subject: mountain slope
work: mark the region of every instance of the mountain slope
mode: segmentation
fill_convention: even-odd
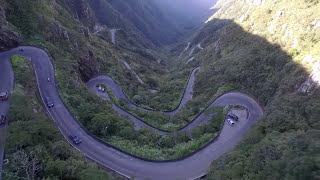
[[[84,83],[91,78],[100,74],[108,74],[119,82],[127,94],[135,100],[156,107],[173,108],[183,86],[184,80],[188,77],[190,69],[200,65],[201,69],[197,74],[193,100],[187,103],[185,108],[177,119],[188,121],[206,106],[216,94],[235,88],[250,92],[265,106],[265,116],[255,126],[253,131],[246,135],[238,147],[213,163],[207,179],[266,179],[272,177],[276,179],[315,179],[319,177],[320,97],[319,87],[320,39],[320,6],[318,0],[291,1],[287,0],[231,0],[219,1],[214,8],[218,10],[205,24],[199,23],[203,16],[199,14],[195,20],[183,16],[190,11],[176,12],[174,8],[166,9],[168,1],[80,0],[42,0],[38,1],[20,0],[0,0],[0,50],[4,51],[20,44],[29,44],[45,48],[53,57],[60,92],[65,102],[81,123],[97,135],[132,151],[141,148],[145,151],[136,152],[152,158],[157,151],[157,157],[164,158],[160,152],[165,148],[175,148],[177,143],[190,142],[189,134],[172,135],[161,137],[146,130],[135,132],[132,126],[112,110],[110,103],[103,102],[89,93]],[[160,56],[153,52],[155,47],[175,42],[193,29],[200,26],[204,26],[194,35],[189,38],[190,42],[182,42],[171,51],[177,54],[169,75],[166,65],[157,62]],[[132,73],[125,67],[123,60],[127,61],[149,86],[140,84]],[[111,28],[117,28],[115,45],[111,42],[110,33]],[[149,87],[161,90],[158,95],[148,94]],[[197,138],[194,142],[204,137],[202,133],[196,132]],[[163,120],[159,113],[150,117]],[[175,1],[175,8],[185,1]],[[186,52],[178,57],[187,46]],[[163,77],[164,82],[160,82],[159,77]],[[104,129],[109,126],[108,132]],[[190,3],[189,10],[193,7]],[[160,139],[163,143],[159,146]],[[186,62],[194,57],[192,61]]]
[[[114,8],[130,21],[138,29],[150,40],[157,45],[167,44],[175,41],[182,36],[177,27],[170,23],[170,19],[167,19],[153,1],[140,1],[128,0],[130,1],[122,0],[107,0],[112,6]]]
[[[243,1],[229,0],[220,2],[214,7],[220,9],[208,21],[204,27],[195,36],[192,40],[192,44],[200,43],[205,49],[195,55],[194,65],[198,63],[203,67],[199,73],[195,88],[195,98],[193,104],[207,101],[216,91],[220,87],[228,85],[251,92],[265,105],[265,117],[261,119],[252,132],[248,134],[237,148],[213,163],[207,179],[266,179],[270,177],[277,179],[316,179],[319,175],[319,142],[320,128],[319,124],[320,86],[319,70],[320,54],[319,1],[290,1],[286,0],[278,1],[274,0],[264,1]],[[188,59],[184,57],[179,60],[181,64]]]

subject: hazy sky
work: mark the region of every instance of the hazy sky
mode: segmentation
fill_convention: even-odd
[[[182,18],[192,19],[197,20],[203,17],[214,4],[217,0],[154,0],[159,6],[161,8],[165,11],[170,15],[179,16]]]

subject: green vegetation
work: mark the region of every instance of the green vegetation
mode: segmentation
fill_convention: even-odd
[[[121,125],[116,117],[112,116],[109,114],[97,114],[92,120],[96,126],[91,128],[89,125],[89,130],[99,137],[121,149],[141,157],[158,160],[163,160],[179,158],[187,155],[195,151],[213,139],[219,132],[226,113],[222,108],[214,108],[214,116],[212,116],[208,123],[204,125],[196,127],[189,132],[174,132],[165,136],[154,133],[150,130],[145,128],[135,131],[130,127]],[[93,131],[100,128],[100,132]]]
[[[12,57],[12,64],[14,69],[16,82],[15,88],[12,99],[10,110],[8,114],[9,125],[6,152],[6,156],[9,160],[9,164],[4,165],[4,179],[13,180],[29,178],[27,179],[99,179],[103,180],[108,179],[108,175],[96,165],[88,162],[85,157],[69,145],[65,140],[52,120],[47,117],[45,108],[39,105],[41,101],[38,91],[33,69],[30,62],[22,57],[16,55]]]
[[[56,77],[58,81],[59,92],[70,110],[76,119],[86,127],[94,135],[110,143],[122,148],[126,151],[154,159],[161,159],[176,158],[193,151],[215,136],[219,129],[213,128],[209,128],[216,123],[221,124],[222,120],[220,115],[215,120],[211,120],[215,122],[195,129],[195,135],[192,142],[185,133],[172,133],[172,135],[162,136],[146,130],[135,131],[132,124],[128,122],[125,118],[118,116],[111,107],[111,103],[102,100],[89,92],[84,83],[80,81],[78,70],[77,59],[86,55],[89,50],[94,52],[94,57],[99,63],[101,73],[106,73],[113,76],[125,89],[128,94],[132,95],[136,88],[142,88],[134,79],[136,78],[124,67],[121,59],[123,51],[131,55],[134,53],[131,51],[110,45],[110,42],[99,37],[94,36],[89,33],[89,37],[81,32],[86,29],[80,22],[75,20],[72,13],[67,9],[72,7],[60,1],[52,5],[47,0],[43,0],[38,3],[24,0],[20,1],[14,0],[9,2],[9,9],[8,18],[12,24],[21,29],[29,29],[21,33],[25,38],[25,43],[32,44],[46,49],[53,58],[56,71]],[[179,82],[175,86],[180,88],[182,92],[175,92],[178,96],[173,98],[178,100],[182,93],[185,84],[191,70],[180,71],[170,83]],[[170,148],[170,153],[166,153],[150,157],[151,152],[155,150],[159,152],[164,148]],[[132,150],[145,147],[145,152],[150,152],[144,155]],[[129,140],[133,142],[130,146],[122,147]],[[43,15],[40,22],[38,16],[39,14]],[[136,58],[141,57],[138,52]],[[151,66],[148,62],[145,66]],[[170,92],[174,90],[176,88],[171,88]],[[163,144],[160,144],[160,138]],[[167,85],[169,90],[169,82]]]
[[[307,93],[299,93],[299,88],[312,72],[319,73],[315,68],[320,56],[320,28],[316,29],[312,22],[320,16],[319,11],[320,5],[318,1],[290,1],[286,0],[278,1],[274,0],[266,1],[258,6],[233,0],[219,1],[216,7],[220,9],[195,37],[194,41],[199,42],[206,49],[196,54],[203,67],[199,73],[195,86],[195,98],[202,97],[200,102],[208,102],[209,98],[214,94],[217,88],[223,84],[232,84],[253,94],[265,107],[265,115],[245,137],[235,149],[214,162],[208,175],[208,179],[269,179],[315,179],[319,177],[319,143],[320,128],[318,119],[320,115],[319,108],[319,90],[317,82],[313,82],[315,86]],[[234,19],[234,22],[228,19]]]
[[[53,58],[58,75],[69,75],[67,76],[58,76],[58,81],[61,87],[66,88],[67,83],[73,81],[79,81],[78,66],[77,60],[81,57],[88,55],[88,51],[94,52],[94,57],[98,62],[100,73],[109,75],[116,79],[127,94],[132,98],[136,95],[142,95],[144,99],[149,100],[139,102],[139,104],[159,109],[170,109],[175,107],[178,102],[183,90],[185,81],[178,81],[181,77],[176,77],[177,79],[166,86],[164,90],[155,97],[148,91],[149,86],[143,85],[138,82],[134,76],[124,65],[122,61],[126,59],[129,63],[134,65],[135,70],[143,79],[146,83],[156,89],[160,89],[163,87],[157,87],[158,82],[166,81],[167,75],[163,80],[157,77],[162,77],[167,71],[163,65],[157,63],[157,59],[148,53],[143,46],[151,46],[147,39],[141,37],[135,28],[128,22],[120,18],[117,22],[122,24],[117,27],[124,27],[117,34],[117,46],[113,46],[110,39],[106,39],[88,32],[88,34],[84,33],[88,28],[75,19],[74,11],[79,11],[84,14],[83,10],[90,8],[83,4],[84,8],[72,7],[73,0],[63,1],[59,0],[55,3],[48,0],[34,1],[30,2],[26,0],[13,0],[7,2],[8,6],[8,21],[13,24],[24,37],[24,43],[41,47],[47,50]],[[168,90],[175,93],[179,96],[164,96]],[[177,83],[180,88],[172,90],[171,84]],[[128,44],[128,37],[133,37],[134,44]],[[88,19],[95,19],[93,13],[90,13]],[[159,100],[152,101],[147,98],[152,97]],[[110,21],[116,21],[117,18],[110,18]],[[104,36],[108,37],[111,35],[107,32]],[[96,23],[93,20],[89,24]],[[162,102],[163,98],[168,100]],[[110,11],[103,10],[105,13]],[[142,48],[139,51],[138,47]],[[188,72],[183,75],[188,75]],[[73,12],[72,8],[75,8]],[[106,15],[105,17],[111,17]]]
[[[5,21],[11,29],[19,31],[23,35],[25,44],[32,44],[46,49],[53,57],[59,85],[59,91],[71,112],[94,135],[130,153],[153,159],[169,159],[181,157],[192,152],[213,138],[219,130],[224,114],[223,110],[207,110],[206,114],[215,111],[216,116],[206,125],[196,128],[188,133],[171,133],[165,137],[144,129],[135,132],[132,124],[116,114],[111,107],[111,102],[103,101],[89,92],[81,80],[77,60],[87,55],[89,50],[93,52],[100,73],[109,75],[116,79],[127,94],[137,104],[159,110],[169,110],[175,108],[178,104],[192,67],[201,64],[201,69],[197,74],[193,100],[187,103],[181,112],[170,119],[159,113],[132,112],[155,126],[170,130],[174,130],[186,124],[215,98],[224,92],[233,89],[241,89],[254,95],[265,107],[265,115],[244,138],[237,147],[214,162],[208,175],[208,179],[266,179],[271,177],[275,179],[317,179],[319,175],[319,144],[320,128],[319,119],[320,113],[319,82],[315,79],[309,93],[299,93],[299,87],[312,74],[317,78],[320,53],[320,29],[317,25],[320,15],[319,0],[307,0],[295,1],[283,0],[257,1],[253,4],[247,4],[252,1],[220,0],[217,5],[218,12],[189,40],[193,46],[199,43],[206,49],[194,52],[195,60],[188,65],[184,63],[191,48],[180,58],[175,57],[185,48],[186,43],[177,43],[177,47],[165,47],[159,55],[146,48],[154,48],[154,44],[147,37],[153,29],[157,29],[158,25],[152,27],[141,18],[143,13],[152,14],[151,5],[141,6],[142,0],[134,7],[141,10],[129,19],[127,14],[121,14],[120,8],[132,10],[129,2],[115,1],[111,4],[102,0],[81,1],[76,7],[74,0],[40,0],[36,1],[20,0],[0,0],[0,4],[5,4],[7,21],[1,16],[1,22]],[[37,105],[39,96],[29,96],[35,86],[25,81],[32,77],[23,72],[24,77],[18,79],[13,99],[12,108],[9,114],[10,126],[8,156],[28,154],[32,157],[37,157],[38,163],[47,168],[38,173],[38,177],[59,178],[61,169],[66,178],[88,178],[93,174],[101,174],[102,172],[81,161],[78,154],[68,147],[57,130],[45,116],[37,117],[45,111]],[[133,75],[121,62],[125,59],[148,85],[141,85]],[[116,46],[111,44],[108,30],[114,26],[119,27]],[[92,35],[93,27],[100,23],[108,27],[98,36]],[[77,174],[68,169],[62,169],[66,165],[81,167],[84,172]],[[13,57],[14,69],[27,66],[20,64],[20,58]],[[111,94],[112,99],[125,108],[126,102],[122,100],[115,100]],[[63,144],[57,153],[54,145],[58,142]],[[14,172],[14,167],[10,166],[6,167],[6,173]],[[149,87],[160,91],[156,94],[149,93]],[[50,149],[46,155],[40,148]],[[45,160],[57,164],[44,164]],[[16,71],[17,76],[22,76],[21,71]],[[14,134],[20,132],[22,137]],[[166,63],[173,67],[167,68]],[[67,155],[61,150],[67,150]],[[164,60],[159,64],[158,59]]]
[[[190,132],[180,132],[182,133],[173,132],[165,136],[155,133],[148,129],[140,129],[139,131],[135,131],[133,125],[123,118],[116,114],[106,102],[93,95],[89,98],[84,98],[80,95],[78,98],[67,99],[66,103],[75,117],[95,136],[104,140],[127,152],[143,157],[153,159],[172,159],[181,157],[194,151],[209,141],[216,136],[224,119],[225,112],[220,108],[216,108],[213,114],[215,114],[207,124],[195,128]],[[85,92],[77,91],[76,94],[85,94]]]
[[[110,96],[113,102],[119,106],[130,112],[141,119],[157,128],[166,131],[175,131],[180,129],[189,123],[200,113],[204,110],[205,105],[201,101],[202,96],[198,96],[197,98],[194,98],[186,103],[186,104],[176,115],[172,116],[166,114],[162,112],[152,111],[147,112],[136,109],[134,110],[129,107],[127,100],[121,99],[119,100],[113,95],[111,89],[107,88]],[[236,86],[230,85],[224,85],[219,88],[216,92],[210,99],[212,99],[207,103],[211,103],[218,97],[228,91],[235,89],[237,89]]]

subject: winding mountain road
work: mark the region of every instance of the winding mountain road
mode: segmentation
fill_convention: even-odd
[[[13,90],[13,85],[14,83],[12,78],[13,76],[13,72],[10,59],[9,61],[3,60],[2,55],[1,53],[0,56],[0,81],[1,79],[0,88],[0,92],[6,91],[11,92],[9,91]],[[0,170],[2,171],[3,162],[6,137],[7,125],[6,123],[4,126],[0,126]],[[9,101],[0,101],[0,115],[3,114],[7,114],[8,111],[10,106]],[[2,173],[0,173],[0,180],[2,179]]]
[[[115,34],[116,34],[117,29],[112,29],[110,30],[111,36],[111,40],[113,44],[116,44]]]
[[[54,69],[49,56],[44,50],[33,47],[26,46],[18,48],[24,48],[24,52],[16,48],[6,52],[0,53],[0,79],[2,83],[0,85],[0,90],[13,90],[14,77],[10,61],[10,57],[15,54],[19,54],[30,58],[36,75],[39,91],[43,101],[46,96],[51,97],[55,104],[54,108],[47,109],[51,117],[55,122],[63,135],[72,144],[67,136],[71,134],[78,136],[82,139],[82,143],[74,147],[83,154],[106,167],[111,169],[127,177],[133,177],[137,179],[192,179],[200,177],[206,174],[210,166],[211,162],[230,150],[239,142],[244,134],[249,131],[253,124],[263,115],[263,111],[257,102],[248,95],[240,92],[230,92],[223,95],[216,99],[210,106],[224,106],[232,104],[244,105],[250,112],[247,120],[241,121],[231,128],[225,121],[219,136],[202,148],[194,153],[180,159],[164,161],[155,161],[137,157],[124,152],[92,136],[77,122],[64,104],[60,96],[56,87],[55,81],[48,82],[46,78],[54,79]],[[198,125],[206,122],[209,119],[202,113],[183,130],[188,130]],[[125,95],[119,86],[114,85],[110,87],[117,97]],[[0,102],[0,113],[6,113],[9,107],[9,102]],[[99,80],[112,82],[108,76],[101,76],[90,82],[93,84]]]
[[[187,46],[179,56],[179,59],[184,53],[184,52],[188,50],[191,43],[189,41],[187,45]]]
[[[151,109],[146,109],[139,106],[132,102],[128,96],[124,93],[119,85],[115,80],[110,77],[105,75],[102,75],[97,77],[90,80],[87,84],[88,87],[93,90],[94,93],[99,96],[104,96],[107,100],[111,100],[110,99],[106,93],[102,93],[97,90],[96,85],[99,84],[104,84],[108,86],[112,91],[113,95],[118,99],[125,99],[129,102],[128,106],[133,109],[137,109],[141,111],[154,111]],[[172,116],[179,112],[183,106],[187,103],[187,101],[191,100],[193,96],[193,88],[195,80],[195,76],[200,67],[196,67],[192,72],[189,78],[182,98],[178,106],[173,110],[168,111],[164,111],[165,114]]]

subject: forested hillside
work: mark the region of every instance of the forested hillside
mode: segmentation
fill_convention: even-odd
[[[205,125],[195,128],[189,132],[173,132],[163,136],[146,129],[135,130],[133,124],[128,121],[127,117],[119,116],[112,107],[112,101],[103,101],[90,92],[85,83],[93,77],[105,74],[115,79],[133,102],[144,107],[160,110],[172,110],[178,105],[191,71],[196,67],[201,67],[196,76],[193,99],[175,116],[169,118],[162,113],[131,112],[153,125],[169,130],[175,130],[189,122],[220,94],[232,89],[248,92],[259,101],[264,109],[264,116],[244,138],[236,148],[213,162],[206,179],[320,179],[320,140],[320,90],[320,0],[222,0],[217,1],[199,0],[200,4],[195,1],[115,0],[0,0],[0,51],[5,51],[19,45],[32,45],[45,49],[51,56],[55,68],[59,91],[66,105],[77,120],[93,135],[131,154],[151,159],[173,159],[187,155],[198,149],[217,135],[225,115],[223,108],[211,109],[216,115]],[[26,154],[33,157],[41,167],[34,176],[41,179],[90,179],[94,176],[104,180],[108,176],[95,165],[90,163],[68,146],[51,120],[47,117],[35,90],[35,82],[30,65],[25,63],[23,58],[17,56],[13,57],[16,79],[16,86],[9,115],[9,140],[7,156],[12,159],[17,156]],[[14,161],[11,165],[5,167],[6,178],[13,179],[27,176],[24,171],[18,173],[19,161]],[[208,16],[210,6],[216,4],[212,9],[216,14]],[[111,32],[116,33],[115,42],[112,42]],[[126,67],[124,60],[132,67],[133,71]],[[115,102],[126,107],[126,101]],[[143,80],[143,84],[136,78],[136,74]],[[32,103],[26,103],[29,97]]]
[[[234,150],[213,163],[207,179],[319,179],[319,137],[320,95],[319,91],[320,81],[319,75],[320,51],[320,5],[319,1],[289,1],[285,0],[279,1],[272,0],[260,1],[245,1],[229,0],[220,2],[214,7],[220,9],[206,23],[204,27],[192,40],[193,45],[200,43],[205,49],[195,55],[194,64],[200,63],[202,67],[197,78],[195,89],[196,94],[192,104],[196,106],[202,102],[209,102],[212,97],[219,87],[227,85],[250,92],[265,106],[265,116]],[[182,65],[188,58],[187,54],[179,60]]]
[[[130,97],[148,91],[150,87],[156,89],[159,83],[154,80],[163,75],[167,78],[173,77],[167,74],[165,63],[158,62],[157,55],[153,49],[157,44],[147,38],[145,34],[137,28],[135,24],[126,19],[125,15],[113,8],[107,1],[39,0],[33,1],[23,0],[1,1],[1,52],[20,45],[33,45],[45,49],[52,57],[60,94],[70,110],[79,122],[96,136],[130,153],[152,159],[167,159],[180,157],[188,154],[196,150],[214,137],[219,129],[219,124],[224,118],[220,108],[216,121],[213,117],[212,123],[193,130],[193,137],[192,141],[186,133],[173,133],[167,136],[162,136],[145,129],[135,132],[132,124],[127,121],[126,117],[119,117],[111,107],[111,102],[103,101],[96,97],[87,89],[85,82],[94,77],[101,74],[108,74],[118,81]],[[8,139],[32,141],[25,145],[21,143],[10,144],[6,156],[11,159],[19,153],[32,155],[37,161],[37,165],[41,166],[34,177],[41,178],[71,178],[80,179],[84,177],[90,177],[94,173],[101,173],[95,166],[86,163],[82,156],[76,156],[63,155],[46,161],[42,158],[53,157],[56,152],[51,142],[63,147],[67,145],[65,141],[61,141],[61,137],[52,137],[57,135],[57,130],[43,112],[33,111],[31,107],[26,107],[31,117],[17,116],[21,112],[19,108],[28,96],[23,91],[16,94],[18,99],[13,105],[17,105],[17,109],[12,109],[8,116],[8,122],[12,124]],[[179,100],[183,93],[183,89],[191,69],[186,69],[174,75],[178,75],[171,81],[164,84],[169,91],[173,91],[179,96],[165,95],[170,99]],[[131,72],[124,65],[123,60],[128,61],[138,72],[147,85],[139,83]],[[41,122],[46,129],[44,133],[42,129],[26,129],[20,133],[14,130],[21,128],[19,123],[32,125]],[[18,164],[4,167],[8,178],[15,177]],[[59,164],[71,161],[80,161],[71,169],[61,169]],[[117,28],[116,44],[112,43],[109,31],[113,28]],[[49,154],[38,153],[37,144],[42,145],[42,148],[53,149]],[[170,108],[174,108],[177,102],[169,104],[158,99],[157,103],[164,104]],[[28,132],[50,138],[40,138],[35,135],[31,137],[24,137]],[[26,171],[18,172],[18,177],[27,177]],[[35,106],[42,104],[41,99],[33,99]],[[108,133],[100,128],[110,124]],[[82,167],[81,174],[75,174],[73,170],[77,170]],[[29,79],[21,79],[22,83],[28,85]],[[23,69],[24,63],[18,63],[17,67]],[[178,90],[174,89],[170,84],[179,86]],[[158,92],[159,97],[167,91]],[[103,172],[100,177],[106,177]],[[33,81],[32,88],[36,87]],[[70,152],[67,148],[66,153]]]

